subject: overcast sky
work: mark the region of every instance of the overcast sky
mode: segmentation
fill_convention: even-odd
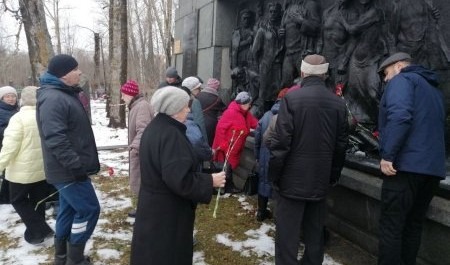
[[[61,28],[68,24],[71,28],[75,39],[75,47],[85,50],[94,50],[93,33],[85,28],[88,28],[96,32],[104,33],[105,30],[99,22],[102,18],[101,14],[102,10],[97,0],[60,0],[60,20]],[[11,36],[17,33],[18,29],[18,24],[11,14],[6,13],[2,13],[0,18],[1,28],[3,28],[2,36]],[[22,29],[20,45],[20,51],[27,51],[26,39]],[[47,18],[47,21],[49,32],[52,37],[52,43],[55,45],[53,22]],[[13,37],[7,38],[8,47],[12,48],[15,41]],[[62,43],[66,37],[62,36]],[[8,3],[15,2],[17,1],[8,1]],[[107,9],[102,11],[107,12]]]

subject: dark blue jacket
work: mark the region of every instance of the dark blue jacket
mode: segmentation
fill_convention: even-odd
[[[258,191],[259,195],[266,197],[271,197],[272,191],[272,185],[268,177],[268,170],[270,158],[270,152],[266,145],[264,144],[263,139],[263,134],[267,129],[273,116],[277,114],[280,106],[280,102],[278,101],[272,106],[271,110],[267,111],[259,121],[254,133],[255,144],[254,145],[254,151],[255,157],[258,161],[258,172],[259,178]]]
[[[8,125],[10,119],[14,114],[18,112],[18,106],[17,104],[13,105],[10,105],[0,100],[0,150],[2,146],[2,142],[5,130]]]
[[[44,167],[47,180],[50,184],[74,181],[76,176],[96,174],[100,169],[95,140],[91,125],[85,110],[82,105],[77,96],[80,90],[75,87],[68,87],[55,76],[45,73],[41,78],[41,86],[37,93],[37,120],[42,146],[44,162]]]
[[[381,99],[379,117],[380,154],[382,159],[393,162],[394,169],[400,171],[423,174],[445,178],[446,173],[445,164],[445,111],[443,94],[438,88],[437,74],[418,65],[412,65],[402,69],[400,73],[390,80]]]
[[[186,131],[186,135],[192,145],[198,161],[207,161],[211,160],[212,156],[212,151],[208,144],[204,139],[199,126],[198,125],[194,120],[193,115],[192,113],[189,113],[186,122],[185,120]]]

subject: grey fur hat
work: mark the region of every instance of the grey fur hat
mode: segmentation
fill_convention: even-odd
[[[182,83],[182,87],[183,86],[187,88],[191,91],[195,90],[196,89],[201,89],[201,87],[202,83],[199,80],[199,79],[193,76],[191,76],[186,78],[185,78]]]
[[[23,88],[21,92],[21,96],[20,103],[21,101],[21,106],[35,106],[36,104],[36,94],[38,87],[34,86],[28,86],[24,88]]]
[[[243,91],[238,94],[237,95],[235,99],[236,103],[240,104],[241,105],[247,104],[251,102],[252,100],[252,98],[248,92]]]
[[[171,116],[181,111],[184,107],[188,106],[188,103],[190,98],[188,94],[183,90],[179,88],[171,86],[167,86],[157,90],[153,95],[151,99],[151,105],[156,113],[163,113]]]

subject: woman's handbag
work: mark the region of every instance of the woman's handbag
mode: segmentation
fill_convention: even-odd
[[[256,170],[256,164],[251,171],[250,173],[249,173],[244,185],[244,193],[249,196],[252,196],[258,193],[258,186],[259,178],[258,173]]]

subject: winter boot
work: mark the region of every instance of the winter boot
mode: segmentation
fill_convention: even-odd
[[[236,187],[235,186],[233,180],[231,166],[228,166],[226,174],[226,181],[224,189],[225,193],[235,194],[244,192]]]
[[[55,260],[54,265],[64,265],[66,264],[67,254],[67,240],[65,239],[60,239],[56,237],[54,238],[55,254]]]
[[[258,208],[256,218],[258,222],[261,222],[265,220],[265,219],[269,219],[272,218],[272,213],[267,209],[268,199],[269,198],[259,195],[258,196]]]
[[[73,244],[69,243],[68,246],[67,257],[67,261],[65,265],[92,265],[92,264],[88,258],[84,256],[84,251],[86,243],[77,244]]]

